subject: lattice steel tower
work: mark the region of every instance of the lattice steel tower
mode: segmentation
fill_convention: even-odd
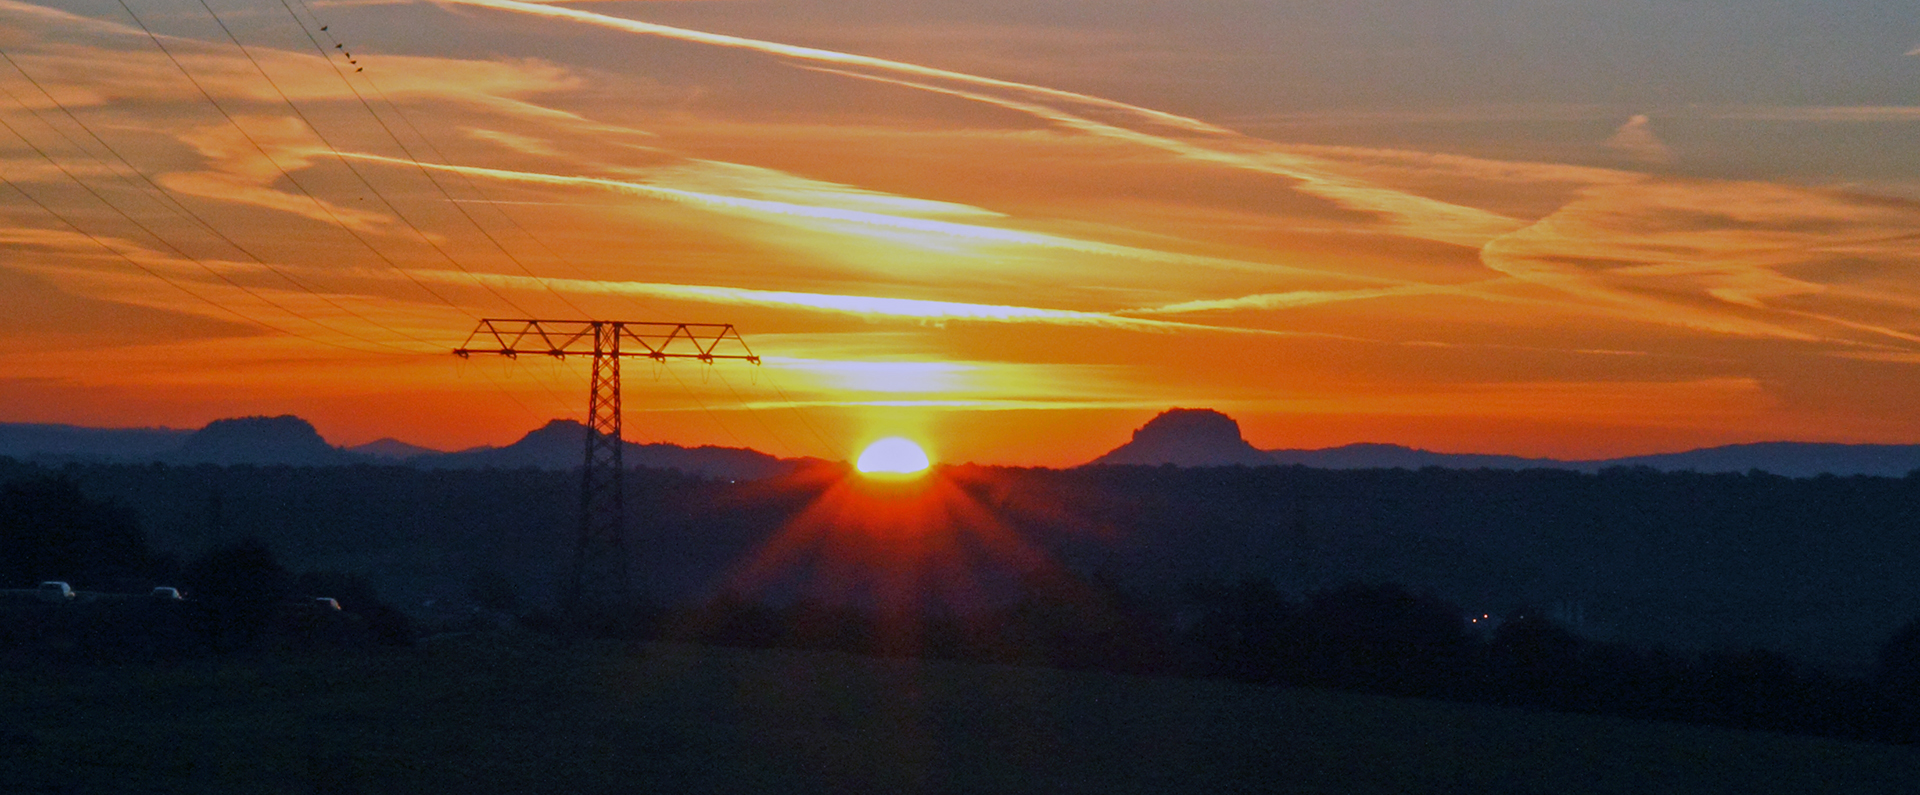
[[[726,359],[760,363],[731,324],[511,319],[482,319],[464,344],[452,352],[463,359],[477,353],[516,357],[521,354],[536,354],[562,358],[575,354],[592,356],[580,503],[580,526],[572,569],[565,596],[567,607],[575,611],[632,605],[634,596],[625,515],[620,371],[622,358],[646,358],[658,361],[682,357],[708,363]]]

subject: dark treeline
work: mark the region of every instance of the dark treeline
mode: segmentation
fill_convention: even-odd
[[[187,561],[151,549],[134,513],[122,506],[86,497],[72,480],[62,477],[37,477],[0,485],[0,587],[0,663],[122,662],[178,658],[279,646],[361,646],[412,642],[415,633],[408,616],[379,599],[370,583],[356,574],[324,571],[289,572],[263,540],[254,539],[217,543]],[[77,594],[31,588],[35,583],[73,581],[84,586]],[[192,600],[178,598],[182,590],[194,595]]]
[[[1016,539],[1027,555],[1074,572],[1100,572],[1148,600],[1171,605],[1189,580],[1266,578],[1293,596],[1350,582],[1400,582],[1478,613],[1504,615],[1522,606],[1539,605],[1585,636],[1683,650],[1763,647],[1860,674],[1872,664],[1875,646],[1920,610],[1920,477],[1781,478],[1762,473],[1705,475],[1622,468],[1593,474],[1548,470],[1316,470],[1298,467],[1192,469],[1104,467],[1058,470],[951,467],[939,472],[941,506],[916,533],[956,539],[981,601],[1002,605],[1035,563],[990,539]],[[570,555],[576,524],[577,474],[537,470],[427,471],[377,466],[314,468],[236,466],[74,465],[52,469],[0,459],[0,483],[58,474],[139,519],[155,552],[185,560],[221,543],[260,538],[292,569],[355,572],[409,611],[468,603],[477,578],[504,584],[529,604],[551,602]],[[737,589],[741,566],[801,524],[859,513],[859,490],[839,487],[840,469],[817,467],[776,479],[736,483],[704,480],[670,471],[634,470],[627,481],[635,569],[650,598],[683,605]],[[816,553],[757,586],[766,597],[798,598],[823,571]],[[798,528],[818,546],[833,528]]]
[[[1274,509],[1268,496],[1225,499],[1265,479],[1315,475],[1291,470],[1221,471],[1195,476],[1171,470],[1097,470],[1077,473],[962,470],[928,492],[846,490],[829,470],[784,483],[718,484],[654,472],[635,476],[636,496],[650,497],[655,527],[732,520],[733,546],[717,543],[676,553],[713,571],[736,569],[752,550],[795,549],[795,538],[831,539],[834,546],[894,551],[875,557],[845,555],[821,569],[819,545],[786,561],[775,578],[713,578],[710,588],[595,624],[627,636],[1207,677],[1909,743],[1920,741],[1920,619],[1861,642],[1874,650],[1871,668],[1844,675],[1753,644],[1706,651],[1669,651],[1647,642],[1593,639],[1528,606],[1482,621],[1432,588],[1378,579],[1290,588],[1272,574],[1235,574],[1225,560],[1161,593],[1153,576],[1182,569],[1109,568],[1158,532],[1196,529]],[[129,504],[87,495],[83,468],[34,473],[0,486],[0,585],[19,589],[50,578],[122,593],[51,605],[17,592],[0,605],[0,661],[120,661],[289,648],[406,644],[416,638],[416,621],[381,598],[375,579],[353,571],[287,564],[280,549],[306,550],[298,534],[264,535],[252,524],[259,497],[243,490],[219,501],[215,528],[202,548],[181,555],[155,550]],[[201,486],[275,483],[282,528],[323,522],[310,511],[345,512],[325,522],[367,521],[402,492],[374,488],[388,469],[306,470],[137,467],[98,470],[139,484],[143,477]],[[948,570],[899,549],[957,556],[964,546],[874,535],[937,520],[984,539],[1031,538],[1046,554],[1000,556],[973,548],[976,600],[962,603],[923,587],[822,591],[793,586],[827,570],[837,586],[860,580],[859,564],[907,563],[921,573]],[[523,627],[576,633],[584,622],[525,592],[519,570],[497,552],[471,559],[454,610],[424,611],[428,631]],[[410,534],[386,542],[361,528],[364,559],[433,553],[447,527],[415,512]],[[505,503],[532,499],[539,484],[566,493],[566,482],[528,472],[450,480],[456,486],[492,485]],[[1897,493],[1909,480],[1776,483]],[[160,583],[182,587],[193,598],[179,603],[142,594]],[[496,521],[561,521],[531,512]],[[315,608],[319,595],[336,599],[343,610]],[[871,514],[907,517],[898,523],[860,520]],[[558,544],[571,534],[549,527],[543,536]],[[1622,482],[1643,485],[1647,473],[1626,472]],[[1447,477],[1431,473],[1383,473],[1390,477]],[[1222,490],[1196,503],[1180,496]],[[361,491],[322,498],[345,484]],[[446,555],[405,566],[428,568]],[[1751,475],[1733,484],[1773,481]]]
[[[1492,631],[1476,631],[1450,602],[1394,584],[1337,586],[1292,599],[1266,580],[1191,583],[1179,615],[1157,614],[1120,592],[1076,582],[1082,598],[1060,601],[1056,582],[1006,607],[970,616],[884,613],[803,601],[778,607],[731,596],[662,616],[641,634],[720,645],[824,649],[885,656],[913,656],[1136,673],[1224,678],[1260,684],[1310,687],[1906,744],[1920,743],[1920,621],[1911,622],[1882,644],[1871,676],[1839,676],[1765,649],[1686,654],[1584,638],[1534,611],[1519,611]]]
[[[1195,578],[1267,578],[1294,595],[1351,582],[1399,582],[1440,596],[1473,612],[1500,616],[1529,604],[1547,609],[1587,636],[1689,650],[1764,647],[1862,672],[1872,661],[1875,645],[1920,611],[1920,581],[1908,575],[1920,565],[1920,476],[1785,479],[1763,473],[1709,475],[1620,468],[1591,474],[1551,470],[1316,470],[1298,467],[1184,469],[1128,467],[1019,472],[1013,477],[981,477],[967,488],[1038,537],[1064,517],[1080,529],[1062,534],[1052,548],[1078,569],[1122,573],[1131,586],[1164,597]]]
[[[1289,600],[1265,580],[1195,586],[1191,594],[1200,611],[1180,634],[1181,648],[1198,656],[1199,671],[1246,681],[1322,687],[1743,728],[1908,743],[1920,738],[1920,622],[1912,622],[1879,646],[1878,662],[1870,676],[1839,676],[1763,648],[1685,654],[1584,638],[1536,611],[1520,610],[1489,632],[1473,632],[1449,603],[1393,585],[1348,585]]]

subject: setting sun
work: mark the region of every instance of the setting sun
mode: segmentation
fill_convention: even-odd
[[[878,440],[867,447],[858,458],[855,466],[861,473],[869,475],[913,475],[925,471],[930,465],[929,458],[919,445],[912,441],[901,437],[889,437]]]

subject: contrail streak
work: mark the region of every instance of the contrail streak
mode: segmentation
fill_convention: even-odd
[[[1325,170],[1316,159],[1272,149],[1256,152],[1239,152],[1108,125],[1045,106],[894,77],[815,67],[827,71],[981,101],[1029,114],[1094,135],[1131,141],[1190,159],[1300,180],[1302,191],[1353,209],[1376,213],[1394,220],[1394,232],[1414,237],[1475,247],[1524,224],[1506,216],[1386,188]],[[1175,129],[1246,142],[1254,140],[1201,120],[1090,95],[867,56],[649,23],[573,9],[512,0],[441,0],[450,3],[557,18],[624,31],[710,45],[750,50],[835,67],[857,67],[899,75],[1008,91],[1123,112]]]
[[[1297,308],[1331,303],[1408,296],[1441,295],[1484,297],[1475,292],[1448,285],[1409,285],[1404,287],[1361,289],[1357,290],[1303,290],[1280,293],[1267,293],[1220,299],[1202,299],[1154,307],[1126,310],[1132,314],[1179,314],[1234,310],[1268,310]]]
[[[909,216],[708,193],[658,185],[598,177],[568,176],[471,166],[406,161],[379,155],[359,153],[339,153],[340,157],[425,168],[513,182],[589,187],[724,210],[823,221],[857,224],[977,240],[990,243],[1058,249],[1112,257],[1271,274],[1285,274],[1381,284],[1405,284],[1393,280],[1315,270],[1284,265],[1253,262],[1132,247],[1031,232]]]
[[[623,281],[549,278],[541,280],[555,288],[585,293],[642,295],[665,299],[728,305],[742,305],[806,310],[870,317],[884,317],[928,322],[967,321],[1093,326],[1150,332],[1195,331],[1283,336],[1333,336],[1122,317],[1110,313],[932,300],[781,291],[731,287]],[[538,284],[529,277],[503,274],[477,274],[478,278],[508,287],[528,287]],[[445,271],[419,271],[420,277],[447,280],[456,275]]]
[[[637,33],[717,46],[751,50],[798,60],[868,68],[1023,92],[1135,114],[1162,124],[1201,133],[1228,134],[1233,132],[1200,120],[1117,101],[1069,91],[969,74],[874,57],[675,27],[598,14],[577,9],[510,0],[439,0],[443,2],[557,18]]]
[[[1380,186],[1333,172],[1320,158],[1288,152],[1267,142],[1229,133],[1250,151],[1237,151],[1106,124],[1043,105],[903,79],[812,66],[817,71],[959,97],[1026,114],[1083,133],[1151,148],[1185,159],[1297,180],[1299,192],[1320,197],[1345,208],[1372,213],[1391,219],[1395,234],[1473,247],[1524,226],[1520,221],[1476,208],[1454,204]]]

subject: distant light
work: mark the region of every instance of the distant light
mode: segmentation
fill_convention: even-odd
[[[925,452],[914,442],[901,437],[887,437],[874,442],[865,449],[856,462],[856,469],[866,475],[913,475],[929,469],[930,461]]]

